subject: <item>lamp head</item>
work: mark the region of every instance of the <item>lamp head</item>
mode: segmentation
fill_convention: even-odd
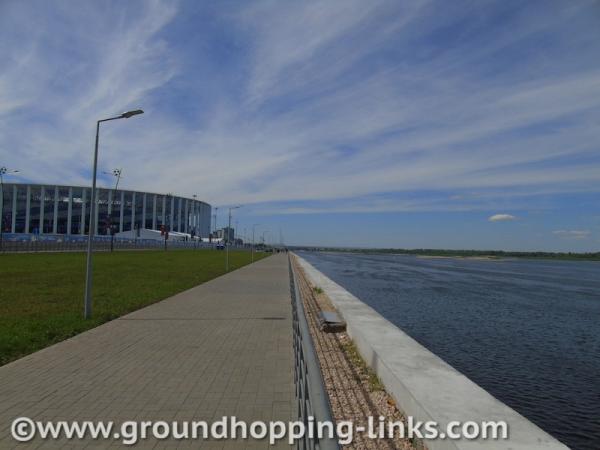
[[[133,110],[125,112],[122,114],[121,115],[122,118],[129,118],[136,115],[143,114],[144,112],[143,110],[139,109],[137,110]]]

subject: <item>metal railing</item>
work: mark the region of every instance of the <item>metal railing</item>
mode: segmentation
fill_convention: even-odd
[[[292,299],[294,363],[295,370],[294,377],[298,410],[298,419],[302,421],[308,430],[309,421],[320,422],[327,421],[334,422],[318,359],[306,317],[302,299],[299,292],[290,254],[288,258],[290,277],[290,286]],[[315,437],[310,440],[306,434],[297,443],[297,448],[304,450],[339,450],[340,446],[337,441],[337,437],[319,439]]]
[[[0,253],[35,252],[81,252],[86,250],[87,242],[87,236],[44,235],[34,237],[25,234],[19,235],[15,234],[5,235],[0,245]],[[114,238],[111,243],[110,236],[96,236],[93,241],[93,251],[146,250],[174,250],[185,249],[208,250],[217,248],[217,244],[195,241],[167,240],[166,247],[164,240],[144,239]],[[250,250],[250,246],[231,246],[233,250]]]

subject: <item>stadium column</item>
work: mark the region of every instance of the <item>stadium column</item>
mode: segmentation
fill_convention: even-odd
[[[198,202],[197,215],[198,230],[202,230],[202,210],[203,206],[202,202]]]
[[[134,236],[135,236],[135,224],[136,226],[135,219],[136,199],[136,194],[135,190],[132,194],[132,198],[131,215],[131,229]]]
[[[121,191],[120,200],[120,215],[119,232],[123,232],[123,228],[124,208],[124,191]]]
[[[81,202],[82,200],[81,213],[81,217],[80,234],[83,235],[85,234],[86,214],[87,193],[87,189],[83,188],[85,189],[82,189],[82,195]]]
[[[194,216],[195,210],[195,201],[191,201],[191,209],[188,221],[189,221],[191,227],[194,228],[195,228]]]
[[[31,199],[31,186],[27,185],[26,193],[26,197],[25,226],[25,233],[29,232],[30,215]]]
[[[143,193],[142,202],[142,209],[141,228],[145,230],[146,220],[147,198],[147,193]]]
[[[162,224],[165,225],[166,206],[166,195],[164,195],[162,199]]]
[[[57,235],[58,216],[59,194],[59,188],[58,186],[54,186],[54,203],[53,220],[52,233]]]
[[[44,233],[44,229],[45,207],[45,200],[46,190],[45,186],[41,186],[40,189],[40,203],[39,212],[38,231],[39,235]]]
[[[190,202],[186,197],[185,202],[185,232],[188,233],[191,231],[190,228]]]
[[[152,229],[155,230],[157,229],[157,215],[156,211],[157,203],[157,195],[155,194],[153,195],[152,218]]]
[[[172,195],[171,197],[170,216],[170,221],[169,225],[171,230],[175,230],[174,223],[175,225],[175,199]]]
[[[180,196],[178,199],[177,222],[178,231],[180,232],[184,231],[182,229],[182,219],[181,221],[182,215],[182,199]]]
[[[11,233],[15,233],[16,227],[17,204],[17,195],[18,191],[17,189],[17,185],[13,185],[13,195],[12,214]]]
[[[72,187],[69,187],[68,194],[69,197],[68,200],[67,223],[67,234],[71,234],[72,218],[72,205],[73,191]]]
[[[196,201],[192,201],[191,213],[190,214],[190,220],[189,218],[192,228],[193,228],[197,230],[196,225],[195,219],[196,205]]]

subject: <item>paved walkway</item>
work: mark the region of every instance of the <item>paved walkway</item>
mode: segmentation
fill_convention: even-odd
[[[113,420],[120,423],[127,420],[214,420],[233,415],[246,420],[290,420],[295,413],[294,400],[291,308],[287,259],[286,255],[275,255],[184,292],[4,366],[0,368],[0,448],[113,448],[122,446],[121,441],[33,441],[28,445],[17,445],[10,435],[10,424],[15,417],[25,416],[37,420]],[[269,443],[260,441],[149,441],[140,442],[135,448],[267,448]],[[290,448],[286,443],[280,443],[279,448]]]

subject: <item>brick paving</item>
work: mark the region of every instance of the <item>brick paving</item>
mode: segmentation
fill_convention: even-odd
[[[37,420],[96,420],[122,422],[128,420],[216,420],[224,416],[236,416],[241,420],[291,420],[295,412],[293,376],[292,329],[288,266],[286,255],[275,255],[152,305],[13,362],[0,368],[0,448],[113,448],[124,447],[120,440],[78,440],[44,441],[37,439],[27,444],[16,443],[10,435],[10,424],[15,417],[24,416]],[[247,448],[251,449],[270,448],[267,441],[201,441],[145,440],[134,448],[197,448],[216,449]],[[290,448],[285,441],[274,448]]]

